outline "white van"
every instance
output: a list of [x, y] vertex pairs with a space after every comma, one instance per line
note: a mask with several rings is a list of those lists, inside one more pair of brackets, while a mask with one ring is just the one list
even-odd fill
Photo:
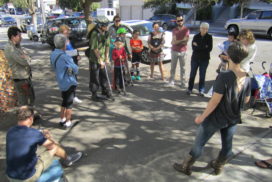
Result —
[[116, 9], [114, 8], [98, 8], [97, 11], [97, 16], [104, 16], [108, 18], [110, 20], [108, 21], [113, 21], [113, 17], [116, 15]]

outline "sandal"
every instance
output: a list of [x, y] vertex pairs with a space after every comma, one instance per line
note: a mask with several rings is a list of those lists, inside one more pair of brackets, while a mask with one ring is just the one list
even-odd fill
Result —
[[270, 163], [265, 160], [261, 160], [259, 161], [255, 161], [255, 165], [261, 168], [270, 169], [272, 169], [272, 164]]

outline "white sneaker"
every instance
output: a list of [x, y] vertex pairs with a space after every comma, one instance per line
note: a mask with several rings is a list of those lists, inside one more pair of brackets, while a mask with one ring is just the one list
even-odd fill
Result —
[[174, 81], [171, 81], [167, 84], [165, 85], [168, 87], [174, 87], [175, 85]]
[[74, 102], [78, 104], [82, 103], [82, 99], [81, 101], [78, 97], [74, 97], [73, 102]]
[[63, 164], [68, 167], [72, 165], [82, 157], [83, 153], [82, 152], [78, 152], [76, 153], [75, 153], [68, 155], [66, 160], [63, 161]]

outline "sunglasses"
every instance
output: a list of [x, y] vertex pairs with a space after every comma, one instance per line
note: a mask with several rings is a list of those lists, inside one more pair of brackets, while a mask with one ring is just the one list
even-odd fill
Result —
[[115, 22], [120, 22], [122, 20], [115, 20]]
[[177, 22], [183, 22], [183, 18], [182, 20], [177, 20]]

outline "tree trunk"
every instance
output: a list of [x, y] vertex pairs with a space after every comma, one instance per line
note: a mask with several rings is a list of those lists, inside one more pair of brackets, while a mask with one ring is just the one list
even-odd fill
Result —
[[80, 0], [81, 6], [83, 7], [84, 15], [87, 25], [89, 24], [90, 11], [90, 7], [93, 2], [92, 0]]
[[30, 3], [30, 11], [32, 18], [33, 29], [35, 33], [37, 30], [37, 19], [36, 10], [35, 12], [36, 8], [35, 5], [34, 0], [31, 0]]
[[240, 10], [240, 18], [243, 18], [243, 14], [245, 3], [246, 2], [241, 2], [240, 7], [241, 5]]

